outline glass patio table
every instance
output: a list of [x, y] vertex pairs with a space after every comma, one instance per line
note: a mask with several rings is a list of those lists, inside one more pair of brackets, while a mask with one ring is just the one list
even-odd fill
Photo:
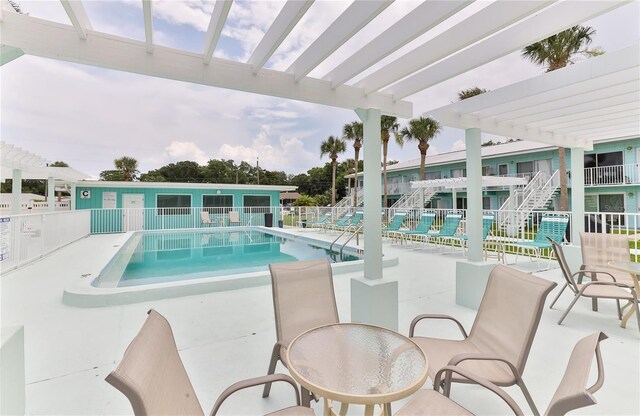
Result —
[[349, 404], [365, 405], [364, 415], [372, 415], [376, 405], [381, 405], [381, 415], [390, 415], [390, 403], [408, 396], [419, 389], [427, 379], [428, 361], [422, 350], [412, 341], [406, 337], [388, 329], [366, 324], [344, 323], [323, 326], [312, 329], [300, 335], [292, 341], [287, 351], [288, 367], [293, 378], [305, 388], [324, 399], [324, 415], [337, 415], [333, 405], [333, 401], [341, 402], [340, 415], [346, 414]]
[[[640, 286], [639, 282], [640, 272], [640, 263], [629, 261], [612, 261], [607, 263], [610, 267], [621, 271], [626, 271], [631, 275], [636, 293], [640, 297]], [[625, 329], [628, 319], [633, 315], [635, 311], [635, 307], [633, 303], [629, 302], [623, 308], [623, 310], [628, 307], [630, 309], [626, 312], [621, 321], [621, 327]]]

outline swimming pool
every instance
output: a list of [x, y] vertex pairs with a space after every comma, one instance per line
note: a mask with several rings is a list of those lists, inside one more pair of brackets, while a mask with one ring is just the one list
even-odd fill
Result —
[[92, 283], [93, 287], [106, 288], [136, 286], [222, 276], [226, 276], [268, 270], [268, 264], [273, 263], [315, 259], [328, 257], [332, 262], [339, 262], [359, 260], [355, 254], [331, 252], [326, 248], [307, 242], [272, 234], [263, 230], [245, 229], [243, 230], [206, 230], [170, 232], [136, 232], [123, 246]]

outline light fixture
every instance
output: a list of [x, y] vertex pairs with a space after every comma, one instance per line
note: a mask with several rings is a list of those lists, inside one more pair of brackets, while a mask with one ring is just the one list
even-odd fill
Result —
[[631, 151], [632, 150], [632, 146], [627, 146], [626, 149], [627, 151]]

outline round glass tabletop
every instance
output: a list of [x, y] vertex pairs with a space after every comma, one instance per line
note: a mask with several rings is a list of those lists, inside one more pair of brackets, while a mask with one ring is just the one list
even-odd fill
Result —
[[402, 335], [384, 328], [363, 324], [334, 324], [316, 328], [304, 333], [292, 341], [288, 349], [289, 369], [295, 379], [305, 387], [320, 396], [347, 403], [366, 404], [388, 403], [405, 397], [418, 390], [424, 383], [427, 376], [428, 362], [423, 352], [413, 341]]

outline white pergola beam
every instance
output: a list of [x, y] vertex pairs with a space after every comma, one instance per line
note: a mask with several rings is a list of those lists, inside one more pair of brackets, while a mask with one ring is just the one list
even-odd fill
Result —
[[[502, 111], [503, 106], [510, 108], [515, 108], [514, 103], [518, 100], [535, 100], [538, 95], [547, 94], [546, 98], [554, 99], [552, 94], [575, 94], [591, 88], [604, 88], [612, 79], [619, 83], [639, 79], [638, 70], [640, 63], [640, 57], [637, 52], [640, 47], [639, 43], [628, 47], [586, 60], [570, 66], [534, 77], [493, 91], [489, 94], [481, 94], [450, 105], [455, 107], [462, 113], [479, 113], [483, 115], [491, 115], [493, 110]], [[593, 83], [590, 87], [585, 88], [586, 83]], [[520, 107], [526, 107], [526, 102]]]
[[640, 114], [640, 103], [635, 103], [631, 103], [608, 107], [603, 109], [599, 109], [566, 115], [565, 116], [549, 118], [541, 121], [528, 123], [530, 126], [543, 125], [551, 129], [570, 125], [580, 125], [586, 119], [590, 120], [595, 118], [604, 120], [606, 119], [615, 118], [620, 114]]
[[289, 0], [284, 6], [252, 54], [247, 63], [252, 65], [254, 74], [258, 72], [270, 58], [287, 36], [311, 6], [315, 0]]
[[0, 66], [12, 61], [23, 55], [25, 53], [21, 49], [8, 46], [4, 45], [0, 45]]
[[230, 9], [232, 4], [232, 0], [216, 0], [206, 35], [203, 53], [203, 58], [206, 65], [210, 63]]
[[367, 94], [376, 91], [448, 56], [499, 30], [508, 26], [550, 4], [555, 0], [550, 1], [522, 1], [496, 2], [488, 6], [417, 48], [379, 69], [354, 85], [363, 88]]
[[201, 55], [156, 45], [153, 55], [146, 53], [146, 43], [93, 31], [85, 41], [81, 41], [70, 26], [18, 14], [6, 14], [4, 21], [0, 23], [4, 43], [22, 49], [28, 54], [60, 60], [193, 83], [321, 104], [348, 109], [361, 108], [377, 108], [385, 113], [408, 119], [413, 116], [412, 103], [405, 101], [394, 101], [391, 96], [377, 93], [365, 95], [361, 89], [346, 85], [333, 89], [329, 82], [306, 77], [296, 82], [291, 74], [265, 69], [255, 75], [250, 64], [214, 58], [208, 66], [203, 64]]
[[[598, 134], [605, 133], [613, 129], [610, 124], [603, 125], [601, 124], [588, 127], [586, 126], [583, 128], [574, 129], [567, 133], [566, 134], [571, 137], [581, 137], [585, 134]], [[624, 131], [633, 128], [640, 129], [640, 120], [635, 118], [617, 122], [615, 125], [615, 130], [620, 130]]]
[[[546, 128], [556, 131], [561, 131], [565, 129], [569, 129], [586, 125], [592, 125], [598, 123], [609, 122], [615, 122], [630, 118], [640, 119], [640, 105], [638, 108], [630, 110], [615, 112], [616, 113], [603, 114], [599, 111], [597, 114], [590, 117], [580, 116], [581, 117], [574, 116], [573, 120], [556, 123], [547, 122], [543, 123]], [[534, 123], [530, 123], [529, 125], [534, 125]]]
[[472, 0], [453, 0], [449, 1], [427, 1], [422, 3], [340, 64], [329, 73], [323, 77], [324, 80], [331, 81], [334, 88], [344, 83], [371, 66], [437, 25], [470, 4]]
[[153, 15], [152, 4], [151, 0], [142, 0], [143, 6], [144, 25], [145, 33], [145, 37], [146, 49], [148, 53], [153, 53]]
[[623, 5], [626, 1], [593, 0], [588, 2], [572, 1], [561, 2], [540, 12], [530, 18], [510, 27], [499, 33], [478, 43], [459, 53], [451, 56], [395, 84], [382, 92], [392, 93], [395, 99], [402, 99], [406, 97], [470, 70], [519, 50], [526, 46], [546, 38], [561, 31]]
[[[583, 138], [589, 140], [600, 140], [614, 138], [638, 138], [638, 130], [637, 126], [631, 128], [621, 129], [617, 129], [607, 130], [606, 132], [598, 133], [586, 133], [582, 135]], [[589, 148], [584, 150], [590, 150]]]
[[296, 81], [301, 80], [330, 55], [391, 4], [392, 0], [355, 0], [304, 52], [296, 59], [286, 71], [288, 73], [293, 74]]
[[87, 39], [87, 31], [92, 29], [88, 16], [81, 0], [60, 0], [62, 5], [72, 24], [78, 35], [82, 39]]

